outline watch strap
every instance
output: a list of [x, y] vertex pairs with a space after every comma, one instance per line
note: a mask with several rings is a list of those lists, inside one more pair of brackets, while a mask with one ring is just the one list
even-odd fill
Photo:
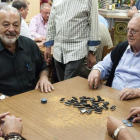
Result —
[[126, 126], [121, 126], [117, 128], [114, 132], [114, 139], [116, 139], [118, 137], [119, 133], [121, 130], [122, 129], [126, 128], [124, 127]]

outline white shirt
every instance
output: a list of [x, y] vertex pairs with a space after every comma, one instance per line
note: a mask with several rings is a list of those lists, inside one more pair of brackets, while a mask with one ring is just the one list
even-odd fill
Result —
[[30, 31], [28, 26], [24, 19], [22, 17], [21, 24], [21, 28], [20, 35], [27, 37], [31, 39], [32, 39]]

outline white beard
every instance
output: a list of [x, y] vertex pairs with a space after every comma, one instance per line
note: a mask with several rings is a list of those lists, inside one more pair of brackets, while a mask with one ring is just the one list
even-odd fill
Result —
[[0, 36], [1, 40], [7, 44], [12, 44], [16, 42], [16, 41], [19, 37], [20, 36], [16, 36], [12, 39], [7, 38], [5, 35], [3, 37], [0, 33]]

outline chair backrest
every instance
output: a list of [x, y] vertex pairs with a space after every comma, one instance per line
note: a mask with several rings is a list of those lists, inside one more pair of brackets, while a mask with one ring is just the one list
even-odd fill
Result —
[[113, 46], [109, 48], [107, 47], [109, 46], [104, 46], [102, 55], [102, 59], [109, 53], [111, 52], [114, 47], [115, 46]]
[[110, 30], [109, 28], [110, 35], [113, 43], [114, 43], [114, 28], [113, 26]]

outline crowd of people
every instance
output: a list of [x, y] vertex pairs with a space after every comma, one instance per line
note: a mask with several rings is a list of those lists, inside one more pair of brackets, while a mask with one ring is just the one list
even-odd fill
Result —
[[[25, 20], [28, 13], [30, 3], [26, 0], [14, 0], [11, 6], [3, 6], [0, 10], [0, 65], [1, 72], [0, 77], [0, 93], [8, 97], [23, 93], [24, 92], [39, 88], [41, 92], [50, 92], [54, 90], [53, 85], [49, 82], [48, 77], [47, 64], [52, 61], [51, 48], [53, 45], [53, 58], [59, 82], [79, 75], [88, 78], [88, 82], [89, 88], [94, 89], [98, 88], [100, 85], [100, 79], [107, 79], [106, 85], [118, 90], [119, 90], [118, 96], [120, 100], [128, 100], [138, 98], [140, 97], [140, 88], [139, 81], [140, 75], [139, 71], [140, 67], [139, 65], [140, 57], [140, 27], [139, 23], [140, 19], [140, 14], [134, 15], [134, 14], [139, 12], [140, 1], [128, 12], [128, 16], [132, 17], [127, 26], [127, 41], [120, 43], [102, 60], [103, 47], [106, 46], [111, 47], [113, 44], [108, 29], [108, 22], [102, 16], [98, 14], [98, 0], [92, 0], [84, 1], [86, 0], [74, 1], [62, 0], [61, 2], [49, 0], [41, 1], [40, 13], [32, 18], [28, 26]], [[8, 112], [0, 114], [0, 136], [4, 137], [7, 140], [13, 138], [16, 140], [26, 140], [22, 135], [22, 120], [12, 115]], [[134, 140], [134, 138], [124, 126], [123, 122], [112, 116], [108, 117], [107, 127], [108, 133], [119, 140]], [[138, 123], [140, 120], [140, 107], [132, 107], [127, 118], [128, 119], [134, 117], [133, 122]], [[39, 48], [38, 42], [44, 43], [46, 50], [43, 58]], [[85, 67], [90, 69], [88, 74], [81, 70]], [[117, 133], [113, 133], [117, 131]]]

